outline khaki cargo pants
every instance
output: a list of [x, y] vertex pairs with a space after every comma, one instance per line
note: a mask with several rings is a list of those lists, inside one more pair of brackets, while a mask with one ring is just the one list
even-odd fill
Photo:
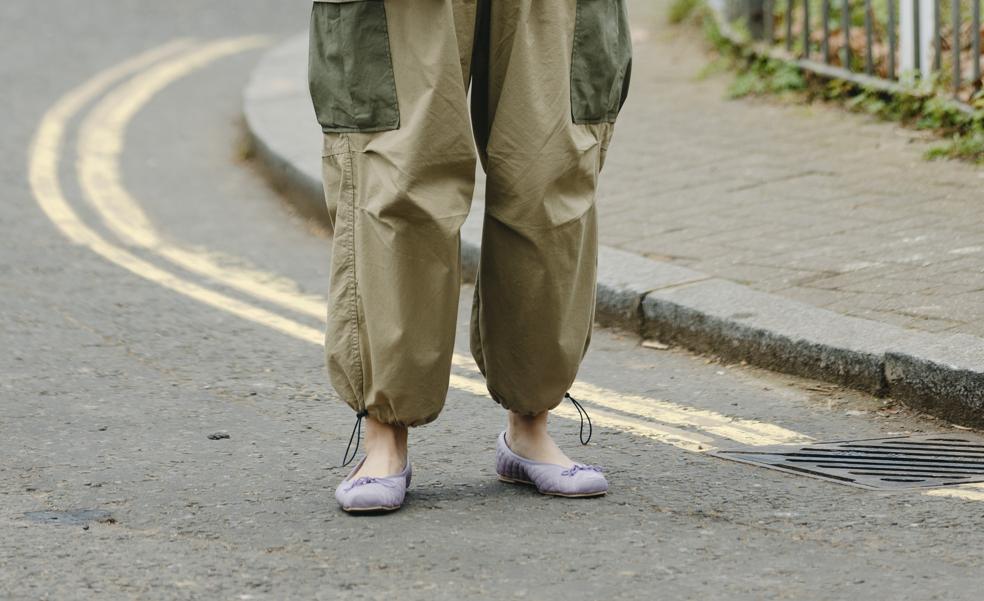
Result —
[[470, 209], [478, 156], [487, 174], [483, 240], [471, 322], [471, 348], [493, 398], [504, 407], [525, 414], [537, 414], [557, 406], [574, 380], [589, 343], [594, 313], [597, 258], [596, 188], [614, 123], [627, 91], [632, 51], [624, 0], [326, 0], [314, 4], [311, 23], [310, 88], [318, 119], [324, 131], [323, 176], [334, 232], [326, 354], [332, 385], [352, 408], [387, 423], [415, 426], [433, 421], [442, 409], [449, 383], [461, 280], [459, 231]]

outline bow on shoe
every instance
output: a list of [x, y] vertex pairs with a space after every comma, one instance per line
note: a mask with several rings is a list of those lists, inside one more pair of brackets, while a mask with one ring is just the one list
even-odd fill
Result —
[[384, 478], [370, 477], [360, 477], [350, 483], [346, 489], [346, 492], [356, 487], [376, 483], [381, 484], [389, 488], [393, 488], [397, 485], [393, 482]]
[[572, 476], [576, 475], [580, 471], [593, 471], [601, 473], [603, 472], [603, 469], [597, 466], [575, 464], [570, 468], [561, 472], [561, 476]]

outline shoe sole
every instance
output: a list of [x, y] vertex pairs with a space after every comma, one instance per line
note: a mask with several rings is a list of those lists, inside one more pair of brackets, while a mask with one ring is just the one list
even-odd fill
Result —
[[[571, 498], [585, 498], [603, 496], [607, 494], [607, 491], [583, 493], [565, 493], [542, 491], [537, 488], [537, 492], [544, 495]], [[536, 487], [535, 483], [529, 481], [511, 478], [498, 474], [498, 479], [503, 482], [513, 484], [518, 484]]]
[[498, 479], [503, 482], [517, 484], [521, 484], [535, 486], [533, 482], [525, 480], [516, 479], [504, 476], [499, 473]]
[[401, 508], [401, 506], [386, 506], [364, 507], [346, 507], [342, 506], [343, 511], [350, 513], [361, 513], [384, 512], [391, 512]]

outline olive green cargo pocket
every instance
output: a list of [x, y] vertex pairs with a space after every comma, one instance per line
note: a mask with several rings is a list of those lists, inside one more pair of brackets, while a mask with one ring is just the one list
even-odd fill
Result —
[[385, 7], [383, 0], [344, 0], [331, 2], [315, 2], [312, 9], [309, 54], [309, 87], [316, 114], [324, 132], [331, 133], [387, 131], [399, 128], [400, 118], [390, 48]]
[[630, 77], [632, 56], [631, 37], [625, 0], [577, 0], [571, 76], [571, 100], [573, 121], [580, 124], [614, 122], [627, 96]]

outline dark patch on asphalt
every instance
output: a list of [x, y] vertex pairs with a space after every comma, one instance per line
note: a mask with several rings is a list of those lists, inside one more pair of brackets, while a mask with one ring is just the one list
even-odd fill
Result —
[[93, 522], [104, 523], [115, 523], [115, 520], [109, 511], [101, 510], [68, 510], [66, 511], [45, 511], [25, 512], [25, 516], [33, 522], [51, 525], [85, 525]]

